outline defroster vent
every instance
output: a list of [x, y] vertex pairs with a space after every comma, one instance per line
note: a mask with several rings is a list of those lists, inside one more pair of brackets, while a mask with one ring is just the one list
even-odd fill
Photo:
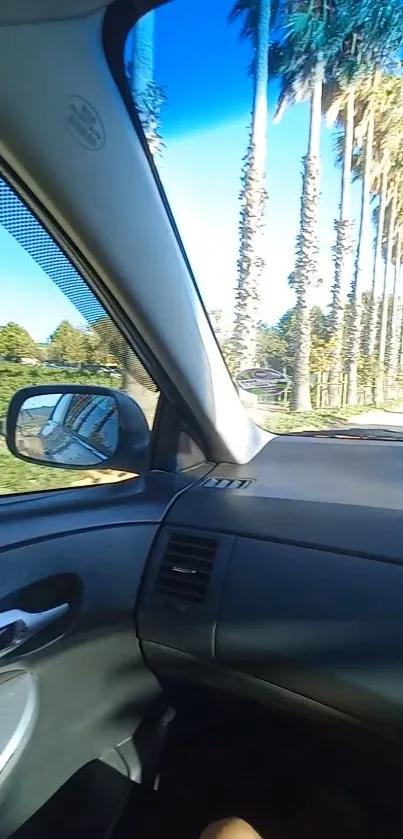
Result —
[[169, 597], [190, 603], [201, 604], [206, 599], [218, 545], [218, 541], [213, 537], [205, 537], [178, 532], [170, 534], [160, 565], [156, 585], [156, 591]]

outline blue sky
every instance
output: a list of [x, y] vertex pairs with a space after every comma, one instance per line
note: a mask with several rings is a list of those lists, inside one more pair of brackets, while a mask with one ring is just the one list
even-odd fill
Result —
[[[156, 11], [155, 38], [155, 79], [164, 87], [168, 101], [162, 113], [162, 130], [165, 146], [158, 168], [199, 286], [208, 309], [223, 308], [230, 321], [237, 262], [240, 175], [242, 160], [246, 150], [251, 104], [251, 82], [247, 72], [250, 59], [250, 45], [239, 40], [239, 24], [228, 25], [227, 17], [231, 4], [228, 0], [212, 0], [196, 3], [192, 0], [175, 0]], [[301, 184], [301, 159], [306, 150], [308, 130], [308, 106], [304, 103], [290, 109], [277, 126], [269, 118], [267, 184], [270, 197], [267, 218], [267, 267], [261, 291], [261, 319], [274, 324], [284, 311], [294, 304], [294, 297], [287, 285], [287, 278], [294, 265], [295, 241], [298, 225]], [[0, 225], [0, 282], [2, 301], [0, 325], [12, 320], [22, 323], [37, 340], [45, 340], [61, 319], [66, 318], [78, 325], [83, 323], [82, 315], [4, 229]], [[332, 131], [322, 127], [322, 180], [319, 218], [320, 272], [324, 282], [315, 294], [315, 302], [324, 307], [328, 304], [332, 278], [331, 248], [334, 243], [333, 222], [337, 215], [340, 189], [340, 175], [334, 164]], [[353, 209], [358, 220], [359, 186], [353, 186]], [[275, 91], [269, 90], [270, 117], [274, 110]]]
[[[155, 28], [156, 50], [156, 81], [165, 86], [168, 103], [162, 115], [162, 131], [166, 146], [159, 170], [198, 283], [209, 309], [219, 307], [231, 310], [236, 276], [238, 234], [240, 171], [247, 144], [252, 94], [248, 66], [250, 59], [250, 45], [239, 39], [240, 23], [228, 24], [229, 0], [210, 0], [199, 6], [189, 0], [177, 0], [157, 10]], [[295, 240], [298, 231], [302, 157], [306, 152], [309, 122], [309, 109], [306, 102], [290, 109], [277, 126], [272, 123], [276, 97], [274, 85], [269, 91], [269, 107], [267, 181], [269, 200], [267, 218], [267, 268], [261, 290], [261, 318], [268, 323], [275, 323], [284, 311], [294, 304], [294, 296], [287, 284], [287, 278], [294, 266]], [[319, 217], [320, 273], [323, 283], [315, 294], [315, 302], [325, 307], [329, 301], [333, 270], [331, 249], [334, 242], [334, 220], [337, 216], [340, 197], [340, 173], [334, 162], [333, 133], [323, 125], [322, 140], [322, 178]], [[358, 223], [360, 191], [357, 183], [353, 188], [353, 211]]]
[[0, 327], [11, 320], [24, 326], [37, 341], [44, 341], [63, 318], [76, 325], [81, 327], [85, 322], [77, 309], [49, 278], [34, 260], [17, 242], [0, 223], [0, 286], [2, 302], [0, 312]]

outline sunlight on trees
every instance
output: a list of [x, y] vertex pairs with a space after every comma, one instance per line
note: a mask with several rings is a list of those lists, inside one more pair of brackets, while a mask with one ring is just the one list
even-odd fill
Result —
[[39, 352], [35, 343], [25, 328], [15, 323], [11, 322], [0, 328], [0, 354], [9, 357], [25, 357], [34, 359], [38, 358]]
[[[403, 142], [401, 138], [403, 107], [403, 81], [400, 70], [399, 52], [403, 41], [403, 7], [400, 0], [391, 0], [386, 4], [364, 0], [320, 0], [314, 3], [298, 0], [290, 5], [279, 0], [270, 7], [258, 0], [237, 0], [230, 15], [231, 20], [242, 18], [241, 36], [249, 39], [254, 57], [261, 44], [266, 51], [270, 78], [277, 78], [281, 86], [274, 120], [280, 119], [285, 109], [304, 99], [310, 102], [310, 126], [307, 152], [302, 162], [303, 174], [299, 230], [292, 284], [295, 293], [292, 407], [296, 410], [311, 410], [311, 374], [314, 370], [329, 371], [329, 398], [331, 407], [340, 404], [342, 375], [348, 373], [347, 397], [349, 406], [357, 405], [363, 376], [372, 392], [372, 399], [378, 402], [395, 395], [397, 381], [402, 369], [401, 228], [403, 221]], [[340, 215], [335, 221], [334, 276], [327, 336], [319, 338], [312, 330], [311, 293], [318, 280], [318, 255], [317, 222], [320, 197], [320, 168], [321, 110], [325, 113], [329, 127], [337, 124], [338, 157], [341, 166]], [[235, 316], [239, 336], [234, 344], [240, 367], [246, 358], [241, 351], [241, 339], [250, 329], [260, 289], [238, 281]], [[352, 176], [360, 179], [362, 188], [361, 213], [358, 232], [354, 230], [350, 197]], [[371, 199], [377, 202], [377, 215], [373, 275], [365, 276], [365, 265], [371, 246]], [[272, 342], [271, 359], [279, 358], [276, 328], [258, 337], [254, 361], [262, 363], [264, 342]], [[239, 300], [249, 313], [248, 322], [239, 318]], [[262, 36], [262, 13], [267, 21], [269, 38]], [[393, 274], [393, 292], [390, 317], [387, 303]], [[248, 260], [253, 260], [253, 247], [248, 239]], [[240, 232], [241, 254], [243, 228]], [[364, 345], [361, 333], [366, 330]], [[260, 182], [264, 187], [264, 172]]]
[[[228, 13], [228, 25], [235, 26], [250, 48], [251, 104], [249, 142], [240, 172], [238, 258], [232, 330], [226, 336], [218, 335], [228, 368], [234, 377], [240, 369], [256, 364], [287, 370], [292, 379], [292, 408], [297, 411], [311, 410], [312, 373], [328, 373], [330, 407], [340, 406], [343, 390], [349, 406], [382, 401], [396, 396], [403, 381], [403, 310], [401, 280], [403, 218], [403, 141], [401, 137], [403, 94], [400, 54], [403, 37], [403, 5], [400, 0], [375, 0], [292, 0], [236, 0]], [[271, 120], [278, 123], [285, 110], [304, 100], [310, 104], [309, 142], [302, 160], [299, 231], [296, 241], [294, 266], [289, 279], [297, 304], [272, 327], [259, 323], [262, 282], [270, 282], [270, 249], [276, 247], [266, 226], [266, 173], [275, 163], [271, 156], [268, 104], [268, 84], [275, 80], [278, 96]], [[160, 110], [166, 99], [155, 78], [155, 12], [146, 15], [133, 31], [127, 70], [133, 96], [152, 154], [158, 157], [164, 144]], [[319, 245], [317, 231], [321, 197], [321, 143], [324, 122], [335, 135], [336, 159], [340, 169], [340, 204], [334, 224], [333, 256], [334, 270], [328, 312], [319, 314], [312, 305], [313, 293], [318, 284]], [[352, 218], [351, 183], [358, 180], [361, 194], [359, 219]]]

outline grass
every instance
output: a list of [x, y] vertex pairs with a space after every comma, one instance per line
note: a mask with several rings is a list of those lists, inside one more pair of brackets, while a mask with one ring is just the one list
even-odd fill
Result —
[[75, 482], [83, 478], [83, 471], [67, 470], [36, 465], [19, 460], [9, 452], [4, 441], [0, 439], [0, 496], [8, 494], [39, 491], [69, 487]]
[[267, 417], [264, 422], [264, 426], [269, 432], [280, 434], [282, 433], [304, 431], [318, 431], [341, 426], [348, 422], [351, 417], [374, 410], [387, 410], [402, 405], [401, 400], [398, 402], [389, 402], [383, 405], [371, 406], [371, 405], [352, 408], [346, 406], [342, 408], [334, 409], [330, 408], [316, 409], [311, 412], [291, 412], [287, 409], [279, 409], [268, 412]]
[[25, 365], [0, 362], [0, 417], [4, 417], [7, 412], [8, 405], [12, 395], [16, 390], [29, 385], [40, 385], [61, 383], [66, 384], [85, 384], [100, 385], [120, 389], [122, 381], [107, 374], [91, 373], [86, 373], [74, 370], [65, 370], [40, 367], [30, 367]]
[[[132, 476], [122, 473], [115, 473], [110, 470], [67, 470], [30, 464], [16, 458], [9, 453], [4, 440], [0, 437], [0, 496], [10, 494], [61, 489], [76, 485], [83, 486], [125, 479]], [[8, 364], [0, 363], [0, 419], [5, 416], [10, 399], [15, 390], [27, 385], [53, 383], [97, 384], [118, 388], [122, 385], [120, 381], [106, 374], [82, 373], [75, 371], [54, 370], [41, 367], [31, 368], [18, 364]], [[279, 408], [268, 411], [263, 425], [271, 432], [280, 433], [303, 431], [317, 431], [342, 425], [355, 415], [369, 411], [373, 405], [359, 408], [320, 409], [309, 412], [290, 413], [288, 409]], [[382, 410], [396, 407], [402, 403], [389, 403], [375, 407]]]
[[[115, 473], [110, 470], [69, 470], [31, 464], [16, 458], [8, 451], [4, 438], [0, 438], [0, 496], [66, 488], [77, 484], [81, 486], [113, 481], [130, 477], [129, 473]], [[121, 386], [120, 380], [107, 374], [87, 373], [38, 367], [33, 368], [19, 364], [0, 363], [0, 421], [6, 414], [11, 396], [18, 389], [27, 385], [64, 383], [103, 385], [116, 388]]]

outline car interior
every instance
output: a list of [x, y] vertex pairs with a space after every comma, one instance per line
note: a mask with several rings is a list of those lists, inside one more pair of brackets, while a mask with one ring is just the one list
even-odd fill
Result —
[[[112, 389], [93, 388], [117, 422], [110, 451], [103, 447], [100, 467], [127, 471], [131, 479], [59, 491], [15, 494], [0, 497], [0, 837], [78, 839], [196, 839], [209, 821], [235, 815], [246, 819], [265, 837], [397, 837], [403, 830], [402, 780], [403, 692], [403, 447], [401, 441], [270, 434], [253, 424], [238, 397], [216, 341], [128, 90], [122, 59], [126, 32], [154, 5], [148, 0], [1, 0], [0, 19], [0, 175], [43, 226], [109, 314], [154, 381], [160, 395], [151, 431], [138, 404]], [[91, 393], [84, 386], [52, 385], [19, 391], [10, 404], [6, 430], [9, 450], [32, 464], [45, 457], [17, 440], [30, 437], [19, 413], [24, 399], [33, 399], [35, 412], [56, 405], [40, 396]], [[65, 468], [74, 468], [89, 448], [71, 437], [57, 450], [60, 464], [66, 444], [71, 456]]]

